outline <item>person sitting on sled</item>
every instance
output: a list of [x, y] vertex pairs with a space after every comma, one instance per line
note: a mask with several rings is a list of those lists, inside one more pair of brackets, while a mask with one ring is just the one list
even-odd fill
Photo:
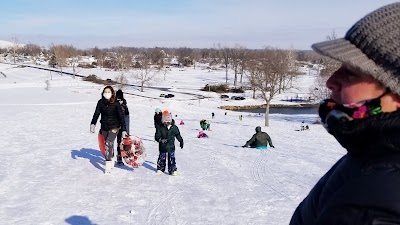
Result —
[[207, 130], [207, 126], [205, 118], [204, 120], [203, 118], [200, 122], [200, 126], [202, 130]]
[[275, 148], [273, 144], [272, 143], [270, 136], [266, 133], [261, 131], [261, 127], [259, 126], [258, 126], [254, 129], [256, 130], [256, 134], [254, 134], [250, 140], [246, 142], [246, 144], [241, 147], [245, 147], [260, 148], [266, 147], [265, 148], [268, 146], [268, 143], [270, 147]]
[[175, 153], [175, 137], [180, 143], [180, 148], [182, 149], [184, 144], [183, 139], [180, 134], [179, 129], [175, 124], [175, 122], [172, 118], [172, 114], [167, 111], [164, 111], [162, 117], [162, 126], [156, 131], [155, 138], [156, 141], [159, 142], [159, 155], [157, 163], [157, 173], [163, 173], [166, 168], [166, 159], [168, 155], [168, 171], [170, 175], [177, 175], [176, 170], [177, 170], [176, 166]]
[[198, 136], [197, 134], [197, 138], [208, 138], [208, 135], [202, 130], [200, 130]]

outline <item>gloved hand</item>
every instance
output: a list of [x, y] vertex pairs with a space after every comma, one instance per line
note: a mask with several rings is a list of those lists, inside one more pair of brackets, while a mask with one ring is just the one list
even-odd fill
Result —
[[167, 143], [167, 139], [161, 139], [160, 142], [164, 144]]
[[272, 144], [270, 147], [275, 148]]
[[182, 142], [180, 142], [180, 148], [182, 149], [184, 145], [184, 143]]
[[129, 136], [126, 131], [122, 131], [122, 138], [124, 138]]
[[96, 125], [92, 124], [90, 126], [90, 131], [91, 133], [95, 133], [95, 126]]

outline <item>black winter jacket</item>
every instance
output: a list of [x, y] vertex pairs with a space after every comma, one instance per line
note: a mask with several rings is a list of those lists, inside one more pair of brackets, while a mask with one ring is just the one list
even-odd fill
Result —
[[[162, 152], [171, 152], [175, 151], [175, 137], [180, 143], [180, 147], [183, 148], [183, 140], [180, 134], [179, 128], [176, 126], [174, 120], [173, 120], [170, 128], [169, 129], [164, 125], [163, 125], [157, 129], [155, 135], [155, 140], [160, 143], [159, 144], [159, 151]], [[161, 140], [166, 138], [167, 142], [162, 144]]]
[[121, 106], [123, 113], [125, 116], [129, 115], [129, 110], [127, 105], [127, 101], [124, 99], [120, 100], [122, 99], [117, 99], [119, 102]]
[[296, 210], [289, 225], [363, 225], [367, 224], [374, 225], [400, 224], [400, 111], [391, 113], [385, 113], [373, 117], [345, 122], [332, 119], [328, 123], [329, 131], [348, 152], [323, 176]]
[[159, 127], [162, 126], [162, 114], [160, 111], [159, 113], [155, 113], [154, 118], [154, 125], [155, 127]]
[[91, 123], [92, 124], [96, 124], [97, 120], [101, 113], [101, 117], [100, 121], [101, 125], [101, 130], [103, 130], [107, 131], [116, 128], [121, 128], [122, 131], [126, 131], [124, 116], [122, 111], [121, 106], [118, 101], [116, 101], [112, 103], [104, 98], [103, 98], [98, 101]]

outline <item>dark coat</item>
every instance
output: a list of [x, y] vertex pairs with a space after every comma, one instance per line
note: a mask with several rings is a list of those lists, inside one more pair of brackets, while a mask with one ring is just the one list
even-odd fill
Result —
[[117, 128], [121, 128], [122, 131], [126, 131], [126, 129], [124, 117], [121, 106], [118, 101], [116, 101], [112, 103], [104, 98], [103, 98], [98, 101], [91, 123], [92, 124], [96, 124], [99, 116], [101, 115], [100, 124], [101, 122], [101, 130], [109, 131], [109, 130]]
[[154, 126], [157, 127], [161, 127], [162, 125], [162, 114], [160, 111], [159, 113], [155, 113], [154, 118]]
[[[162, 152], [171, 152], [175, 151], [175, 137], [180, 143], [180, 147], [183, 148], [183, 140], [180, 134], [179, 128], [176, 126], [174, 120], [173, 121], [170, 128], [169, 129], [164, 125], [163, 125], [156, 130], [155, 139], [159, 144], [159, 151]], [[166, 138], [167, 142], [162, 144], [161, 140]]]
[[350, 121], [340, 121], [333, 118], [328, 121], [329, 131], [348, 152], [323, 176], [296, 210], [289, 225], [336, 225], [393, 224], [400, 224], [400, 111], [392, 113], [385, 113], [372, 117]]
[[252, 138], [248, 141], [247, 141], [245, 145], [247, 146], [256, 147], [264, 146], [268, 146], [268, 143], [271, 147], [273, 146], [272, 141], [270, 137], [267, 133], [260, 131], [258, 132], [252, 136]]
[[119, 102], [121, 106], [123, 113], [125, 116], [129, 115], [129, 110], [127, 105], [127, 101], [124, 99], [120, 100], [122, 99], [118, 99]]

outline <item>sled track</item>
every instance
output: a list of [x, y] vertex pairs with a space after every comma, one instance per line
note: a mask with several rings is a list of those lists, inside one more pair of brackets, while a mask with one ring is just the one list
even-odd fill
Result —
[[[168, 210], [169, 201], [172, 199], [177, 199], [175, 198], [179, 197], [178, 190], [176, 190], [169, 194], [153, 207], [153, 208], [149, 213], [147, 217], [146, 224], [150, 225], [165, 224], [170, 224], [172, 223], [166, 221], [171, 218], [174, 222], [173, 224], [177, 224], [175, 209], [171, 209], [173, 210], [171, 211]], [[167, 192], [168, 191], [163, 191], [162, 195]]]
[[274, 180], [275, 180], [281, 184], [284, 185], [282, 182], [277, 179], [272, 170], [268, 170], [269, 166], [268, 165], [268, 160], [267, 151], [260, 151], [260, 156], [256, 158], [252, 166], [252, 176], [254, 180], [262, 184], [263, 185], [267, 186], [273, 191], [282, 197], [288, 200], [292, 201], [292, 199], [285, 193], [281, 191], [278, 191], [275, 187], [276, 185], [271, 184], [272, 179], [267, 181], [264, 181], [263, 175], [266, 174], [272, 174]]
[[[295, 182], [291, 182], [291, 183], [296, 185], [302, 188], [307, 189], [311, 189], [309, 188], [313, 186], [312, 185], [306, 184], [302, 181], [294, 176], [295, 175], [292, 175], [288, 176], [291, 179], [289, 180], [297, 181]], [[280, 183], [284, 186], [286, 185], [280, 180], [276, 177], [275, 173], [272, 173], [273, 177]], [[273, 155], [277, 156], [281, 156], [282, 155], [278, 155], [275, 151], [271, 151]], [[268, 163], [268, 167], [271, 168], [269, 165]], [[271, 171], [271, 169], [268, 170]], [[286, 175], [287, 176], [287, 173]]]

